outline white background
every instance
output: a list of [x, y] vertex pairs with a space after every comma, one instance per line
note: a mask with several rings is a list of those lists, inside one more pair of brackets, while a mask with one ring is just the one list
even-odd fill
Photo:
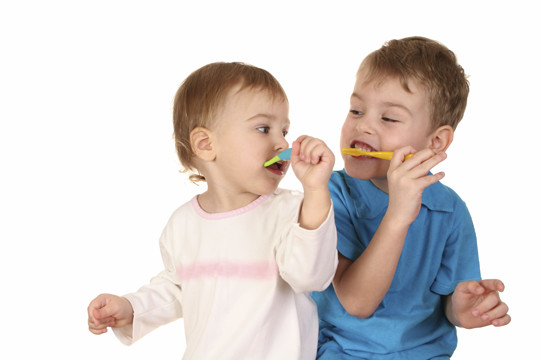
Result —
[[[157, 240], [171, 212], [204, 188], [190, 185], [180, 170], [172, 140], [171, 106], [176, 89], [187, 75], [201, 66], [214, 61], [244, 61], [273, 72], [287, 92], [291, 107], [291, 140], [303, 132], [322, 138], [337, 152], [341, 124], [346, 115], [356, 70], [363, 57], [390, 39], [419, 35], [439, 40], [453, 50], [470, 77], [471, 89], [468, 108], [441, 170], [447, 173], [444, 183], [454, 188], [469, 205], [477, 231], [483, 277], [504, 279], [508, 290], [501, 295], [511, 308], [512, 322], [508, 327], [459, 330], [459, 344], [454, 359], [490, 358], [507, 359], [519, 353], [531, 358], [537, 343], [538, 255], [538, 163], [539, 83], [538, 18], [532, 2], [522, 1], [268, 1], [1, 1], [0, 6], [0, 193], [1, 359], [26, 359], [48, 356], [65, 359], [116, 359], [181, 358], [184, 346], [182, 320], [161, 328], [130, 348], [121, 345], [111, 333], [97, 337], [88, 332], [86, 306], [101, 291], [119, 294], [134, 291], [162, 268]], [[282, 184], [286, 188], [299, 188], [291, 171]], [[335, 169], [343, 167], [339, 157]]]

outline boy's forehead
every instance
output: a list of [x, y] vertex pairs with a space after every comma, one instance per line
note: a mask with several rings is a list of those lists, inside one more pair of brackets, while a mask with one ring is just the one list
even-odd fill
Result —
[[369, 86], [372, 86], [376, 89], [386, 88], [390, 87], [396, 91], [403, 91], [409, 94], [418, 94], [428, 101], [426, 90], [422, 84], [414, 78], [410, 78], [403, 80], [400, 76], [389, 74], [381, 74], [374, 76], [365, 71], [358, 71], [355, 84], [355, 92]]
[[359, 73], [355, 85], [354, 90], [351, 96], [351, 100], [356, 99], [363, 102], [369, 102], [385, 108], [395, 107], [404, 108], [414, 117], [421, 113], [428, 114], [428, 118], [431, 119], [432, 106], [431, 101], [424, 87], [417, 80], [412, 80], [408, 82], [408, 89], [404, 86], [400, 78], [396, 76], [385, 76], [378, 78], [366, 78]]

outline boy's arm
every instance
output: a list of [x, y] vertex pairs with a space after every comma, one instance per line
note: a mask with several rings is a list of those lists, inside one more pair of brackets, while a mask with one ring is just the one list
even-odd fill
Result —
[[427, 149], [420, 151], [407, 161], [402, 161], [407, 153], [415, 152], [413, 148], [407, 147], [396, 151], [391, 161], [388, 173], [389, 206], [385, 215], [368, 246], [360, 256], [353, 262], [340, 254], [338, 267], [333, 283], [336, 294], [344, 307], [351, 315], [364, 318], [370, 316], [376, 309], [386, 294], [392, 282], [410, 224], [416, 219], [421, 206], [421, 199], [423, 190], [430, 185], [444, 178], [444, 173], [428, 175], [430, 170], [446, 158], [444, 153], [436, 154], [433, 150]]
[[509, 307], [500, 299], [499, 292], [504, 292], [504, 285], [501, 280], [491, 279], [492, 280], [469, 281], [464, 281], [458, 284], [453, 294], [446, 296], [445, 312], [448, 320], [454, 325], [469, 329], [482, 327], [492, 325], [497, 327], [506, 325], [512, 320], [508, 314]]

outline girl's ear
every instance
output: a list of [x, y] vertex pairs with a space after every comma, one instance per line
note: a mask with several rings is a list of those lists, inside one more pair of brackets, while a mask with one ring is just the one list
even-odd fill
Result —
[[212, 132], [208, 129], [203, 127], [197, 127], [191, 131], [190, 136], [190, 141], [192, 150], [197, 157], [198, 158], [204, 161], [211, 161], [215, 160], [216, 156], [215, 151], [213, 144], [213, 136]]
[[430, 142], [431, 140], [430, 148], [438, 152], [445, 152], [452, 142], [453, 141], [454, 131], [452, 127], [448, 125], [445, 125], [438, 128], [432, 133]]

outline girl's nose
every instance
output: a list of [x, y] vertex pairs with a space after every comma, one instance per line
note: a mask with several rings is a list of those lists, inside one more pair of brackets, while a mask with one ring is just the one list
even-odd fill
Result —
[[281, 137], [277, 142], [275, 146], [275, 148], [277, 151], [281, 151], [286, 149], [289, 148], [289, 144], [285, 138], [283, 137]]

